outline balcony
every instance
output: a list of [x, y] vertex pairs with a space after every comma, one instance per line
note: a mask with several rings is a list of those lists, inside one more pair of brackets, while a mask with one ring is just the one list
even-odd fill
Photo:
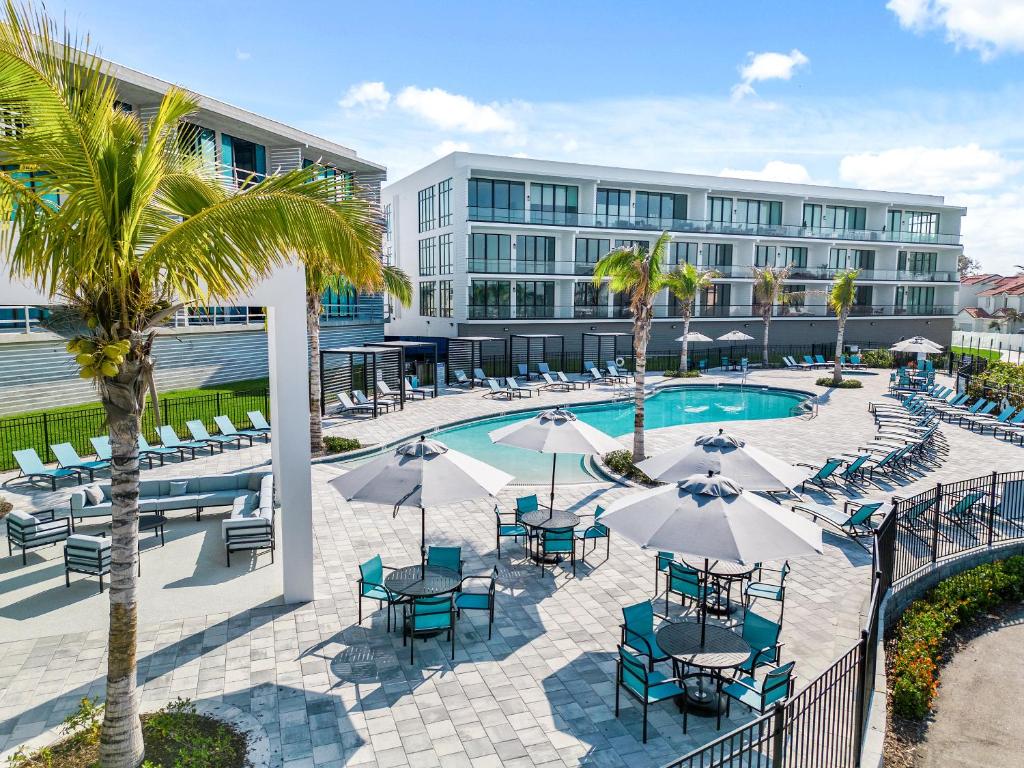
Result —
[[[931, 282], [957, 282], [959, 278], [957, 271], [937, 271], [925, 272], [897, 270], [858, 269], [858, 279], [865, 281]], [[831, 280], [837, 275], [852, 268], [836, 268], [819, 266], [817, 267], [790, 267], [789, 280]]]
[[627, 216], [609, 216], [591, 213], [547, 211], [469, 206], [467, 217], [470, 222], [506, 223], [618, 230], [729, 235], [749, 237], [770, 237], [929, 245], [960, 245], [960, 235], [937, 233], [919, 233], [883, 230], [839, 229], [793, 225], [721, 222], [704, 220]]
[[[470, 320], [632, 320], [632, 314], [627, 306], [600, 305], [557, 306], [551, 305], [518, 307], [469, 305], [467, 317]], [[905, 306], [883, 305], [856, 305], [851, 310], [850, 317], [938, 317], [955, 315], [955, 307], [951, 305], [923, 305]], [[749, 304], [695, 306], [692, 319], [762, 319], [761, 305]], [[809, 306], [774, 305], [772, 317], [809, 320], [835, 317], [835, 313], [823, 303]], [[674, 305], [656, 304], [653, 308], [653, 318], [658, 319], [682, 319], [682, 307]]]

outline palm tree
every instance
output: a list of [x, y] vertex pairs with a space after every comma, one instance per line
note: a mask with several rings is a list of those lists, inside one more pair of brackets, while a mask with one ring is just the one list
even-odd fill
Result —
[[684, 263], [671, 272], [664, 276], [664, 285], [669, 291], [680, 302], [683, 321], [683, 338], [680, 356], [679, 370], [685, 373], [688, 368], [688, 343], [687, 339], [695, 301], [701, 291], [709, 287], [717, 273], [713, 271], [700, 271], [693, 265], [689, 263]]
[[645, 458], [644, 443], [644, 382], [646, 367], [646, 354], [652, 323], [654, 298], [664, 285], [665, 277], [663, 270], [671, 235], [665, 231], [649, 250], [635, 246], [618, 248], [608, 253], [597, 262], [594, 268], [593, 279], [594, 285], [599, 287], [605, 278], [610, 278], [609, 287], [611, 291], [628, 295], [630, 309], [633, 316], [635, 364], [635, 406], [633, 459], [635, 463]]
[[[95, 382], [111, 436], [112, 514], [108, 661], [100, 759], [103, 768], [136, 768], [144, 755], [136, 691], [137, 585], [139, 468], [137, 438], [147, 394], [155, 394], [152, 349], [156, 329], [183, 306], [227, 300], [252, 287], [293, 254], [305, 259], [334, 259], [332, 268], [360, 289], [377, 290], [384, 286], [377, 250], [380, 230], [366, 222], [367, 206], [352, 200], [338, 200], [333, 181], [321, 179], [318, 165], [246, 183], [243, 191], [227, 188], [221, 173], [181, 147], [182, 120], [197, 110], [197, 98], [170, 87], [147, 127], [135, 115], [116, 108], [116, 84], [86, 41], [58, 28], [45, 14], [8, 4], [0, 25], [0, 112], [7, 130], [0, 131], [0, 153], [8, 170], [0, 172], [0, 221], [12, 222], [0, 231], [0, 252], [8, 253], [11, 278], [30, 282], [63, 307], [53, 322], [67, 337], [82, 377]], [[34, 173], [32, 188], [23, 183], [27, 172]], [[60, 206], [47, 201], [57, 193]]]
[[754, 283], [753, 290], [755, 302], [759, 307], [764, 327], [763, 334], [763, 367], [769, 367], [769, 331], [775, 306], [781, 305], [795, 299], [795, 295], [786, 294], [783, 290], [784, 280], [790, 275], [790, 267], [777, 267], [773, 265], [753, 266]]
[[[322, 301], [325, 290], [333, 290], [340, 293], [354, 289], [343, 275], [333, 271], [331, 261], [305, 260], [307, 328], [310, 346], [309, 369], [309, 394], [311, 450], [314, 456], [324, 452], [321, 406], [322, 394], [320, 383], [320, 320], [323, 308]], [[391, 266], [383, 266], [382, 271], [383, 289], [407, 307], [411, 301], [412, 291], [411, 281], [401, 269]]]
[[856, 300], [856, 279], [860, 270], [852, 270], [838, 273], [828, 295], [828, 303], [832, 310], [836, 313], [838, 322], [837, 338], [833, 374], [833, 386], [842, 383], [842, 374], [841, 363], [845, 325], [851, 309]]

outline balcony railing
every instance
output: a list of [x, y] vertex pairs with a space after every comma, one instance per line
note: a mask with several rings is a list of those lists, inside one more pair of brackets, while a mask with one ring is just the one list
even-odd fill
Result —
[[[863, 269], [858, 269], [858, 280], [866, 280], [911, 282], [957, 282], [959, 278], [956, 271], [926, 271]], [[837, 268], [821, 266], [815, 267], [791, 267], [788, 279], [830, 280], [839, 274], [854, 268]]]
[[28, 333], [42, 330], [41, 321], [48, 313], [48, 309], [44, 307], [28, 306], [6, 306], [0, 306], [0, 333]]
[[[618, 320], [632, 320], [632, 314], [627, 306], [600, 305], [557, 306], [553, 305], [515, 307], [508, 305], [496, 306], [468, 305], [468, 320], [539, 320], [543, 319]], [[951, 316], [956, 313], [953, 305], [921, 305], [905, 306], [883, 305], [855, 305], [850, 312], [850, 317], [924, 317]], [[730, 304], [695, 307], [692, 315], [694, 319], [721, 319], [725, 318], [758, 319], [762, 317], [761, 306], [756, 304]], [[805, 306], [775, 305], [772, 311], [773, 317], [808, 319], [835, 317], [835, 313], [823, 303]], [[658, 319], [681, 319], [682, 307], [675, 305], [656, 304], [653, 308], [653, 318]]]
[[567, 226], [588, 228], [729, 235], [879, 242], [956, 245], [960, 243], [960, 235], [939, 233], [919, 233], [900, 231], [856, 229], [840, 229], [783, 224], [724, 222], [704, 220], [630, 216], [608, 216], [603, 214], [468, 206], [469, 221], [526, 224], [546, 226]]

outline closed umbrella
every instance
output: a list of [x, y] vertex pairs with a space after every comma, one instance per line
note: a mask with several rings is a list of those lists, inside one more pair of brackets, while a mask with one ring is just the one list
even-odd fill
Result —
[[331, 485], [347, 500], [393, 505], [396, 516], [399, 507], [419, 507], [421, 512], [421, 566], [425, 566], [426, 555], [425, 532], [425, 510], [426, 506], [441, 505], [482, 498], [496, 493], [513, 480], [512, 476], [484, 462], [449, 448], [441, 442], [420, 436], [419, 440], [401, 445], [331, 481]]
[[[732, 478], [710, 474], [691, 476], [677, 483], [628, 495], [608, 505], [601, 519], [603, 525], [645, 548], [686, 554], [705, 559], [705, 584], [710, 560], [720, 560], [749, 566], [757, 562], [822, 553], [821, 529], [793, 512], [752, 493], [744, 491]], [[702, 645], [706, 620], [706, 608], [701, 604]]]
[[619, 442], [605, 433], [579, 419], [566, 408], [555, 408], [490, 432], [489, 437], [493, 443], [553, 454], [549, 513], [553, 513], [556, 462], [558, 453], [585, 454], [589, 455], [602, 454], [623, 448]]
[[754, 340], [753, 337], [739, 330], [733, 330], [717, 338], [718, 341], [725, 341], [729, 342], [742, 341], [750, 341]]
[[717, 434], [707, 435], [697, 438], [693, 445], [676, 448], [638, 463], [637, 467], [652, 479], [667, 482], [678, 482], [696, 474], [706, 476], [709, 471], [731, 479], [748, 491], [784, 492], [792, 489], [806, 480], [810, 473], [808, 469], [797, 467], [773, 456], [720, 429]]

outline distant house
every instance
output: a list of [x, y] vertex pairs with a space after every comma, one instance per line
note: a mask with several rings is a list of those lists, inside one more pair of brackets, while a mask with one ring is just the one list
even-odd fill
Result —
[[964, 331], [996, 331], [1010, 333], [1024, 331], [1024, 275], [1008, 276], [988, 274], [963, 277], [961, 283], [956, 321], [956, 329]]

